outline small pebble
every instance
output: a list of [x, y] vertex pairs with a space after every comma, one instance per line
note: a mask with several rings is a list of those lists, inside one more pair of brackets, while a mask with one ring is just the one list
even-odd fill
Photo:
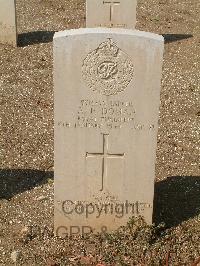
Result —
[[21, 254], [21, 252], [19, 251], [13, 251], [11, 254], [11, 258], [14, 263], [16, 263], [19, 258]]
[[41, 196], [37, 198], [37, 201], [40, 201], [47, 200], [47, 197], [43, 196]]

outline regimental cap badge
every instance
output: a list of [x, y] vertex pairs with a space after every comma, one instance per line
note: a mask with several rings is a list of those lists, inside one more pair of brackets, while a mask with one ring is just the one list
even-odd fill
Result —
[[82, 75], [88, 87], [90, 87], [93, 91], [97, 91], [102, 94], [108, 96], [114, 95], [124, 91], [131, 81], [133, 77], [134, 71], [133, 64], [126, 53], [119, 49], [112, 39], [109, 39], [102, 43], [101, 43], [97, 49], [87, 55], [83, 62], [82, 71]]

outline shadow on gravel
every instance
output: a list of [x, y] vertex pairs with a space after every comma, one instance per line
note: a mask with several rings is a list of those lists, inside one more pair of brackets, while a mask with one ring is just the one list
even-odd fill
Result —
[[[196, 176], [176, 176], [172, 177], [168, 177], [166, 180], [155, 183], [154, 211], [153, 222], [157, 225], [164, 222], [168, 228], [175, 226], [188, 219], [200, 214], [200, 177]], [[0, 199], [10, 199], [17, 194], [34, 188], [35, 187], [40, 186], [52, 180], [54, 175], [53, 171], [44, 171], [27, 169], [21, 170], [23, 169], [2, 169], [0, 172]]]
[[37, 44], [42, 43], [48, 43], [53, 41], [53, 38], [55, 31], [39, 31], [35, 32], [31, 32], [23, 33], [18, 35], [18, 45], [19, 47], [23, 47], [29, 45]]
[[153, 216], [154, 223], [158, 225], [159, 223], [164, 222], [167, 228], [171, 227], [176, 226], [182, 222], [196, 216], [200, 214], [200, 176], [176, 176], [172, 177], [168, 177], [166, 180], [155, 183], [154, 211], [154, 218]]
[[[42, 43], [48, 43], [53, 41], [53, 38], [55, 31], [38, 31], [34, 32], [30, 32], [24, 33], [18, 35], [18, 45], [19, 47], [23, 47], [29, 45], [37, 44]], [[191, 38], [194, 36], [190, 34], [163, 34], [162, 36], [164, 37], [165, 43], [168, 43], [178, 41], [185, 39]]]
[[186, 39], [191, 38], [194, 36], [190, 34], [163, 34], [162, 36], [164, 37], [165, 43], [169, 43], [182, 40]]
[[44, 171], [27, 169], [21, 170], [23, 169], [0, 169], [0, 199], [5, 199], [9, 200], [10, 199], [17, 194], [18, 194], [44, 184], [48, 182], [49, 180], [53, 180], [53, 175], [54, 175], [52, 171]]

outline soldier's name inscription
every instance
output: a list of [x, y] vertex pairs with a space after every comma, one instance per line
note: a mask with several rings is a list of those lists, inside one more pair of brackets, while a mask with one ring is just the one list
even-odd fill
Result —
[[134, 117], [136, 112], [133, 106], [133, 102], [113, 101], [107, 101], [109, 102], [101, 101], [96, 101], [83, 100], [80, 105], [78, 109], [77, 119], [76, 123], [77, 127], [85, 127], [86, 123], [90, 123], [90, 127], [95, 127], [100, 128], [104, 127], [113, 128], [119, 128], [125, 123], [133, 122], [134, 121]]
[[131, 101], [118, 101], [120, 100], [114, 101], [104, 101], [98, 100], [98, 101], [86, 99], [80, 101], [80, 104], [77, 109], [77, 114], [74, 121], [59, 121], [57, 125], [60, 127], [65, 127], [67, 128], [71, 127], [76, 128], [97, 128], [101, 129], [105, 128], [110, 129], [118, 129], [124, 127], [122, 126], [127, 126], [131, 129], [138, 130], [152, 130], [155, 128], [153, 123], [148, 125], [140, 124], [136, 121], [136, 111], [134, 107], [134, 103]]

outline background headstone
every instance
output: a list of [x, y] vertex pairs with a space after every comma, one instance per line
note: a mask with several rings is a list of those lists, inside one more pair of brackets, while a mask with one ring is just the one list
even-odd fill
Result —
[[55, 231], [58, 236], [74, 230], [81, 233], [85, 227], [100, 231], [106, 229], [111, 230], [123, 225], [128, 221], [129, 217], [142, 215], [148, 223], [152, 223], [152, 215], [154, 187], [156, 146], [160, 97], [160, 85], [163, 56], [163, 37], [150, 33], [121, 29], [81, 29], [56, 33], [54, 39], [54, 54], [55, 140], [54, 152], [55, 156]]
[[86, 0], [86, 27], [90, 28], [93, 27], [117, 27], [134, 29], [135, 28], [136, 20], [136, 14], [137, 0], [110, 0], [106, 1], [102, 0]]
[[0, 0], [0, 43], [3, 44], [10, 44], [14, 46], [18, 45], [17, 44], [17, 35], [16, 16], [16, 7], [15, 0]]

